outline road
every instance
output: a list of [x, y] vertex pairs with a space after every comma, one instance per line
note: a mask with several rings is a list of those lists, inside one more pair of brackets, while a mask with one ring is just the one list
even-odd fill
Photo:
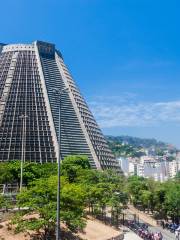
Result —
[[175, 235], [169, 231], [165, 229], [163, 229], [160, 227], [155, 227], [149, 226], [149, 230], [153, 232], [161, 232], [163, 236], [163, 240], [174, 240], [175, 239]]
[[[161, 232], [163, 236], [163, 240], [175, 240], [175, 235], [169, 231], [159, 226], [151, 226], [146, 222], [142, 220], [140, 214], [139, 216], [139, 222], [148, 224], [149, 228], [150, 231], [154, 233], [157, 232]], [[137, 240], [141, 239], [142, 240], [142, 238], [141, 238], [136, 234], [130, 230], [131, 229], [126, 228], [125, 238], [123, 239], [132, 240]], [[132, 212], [127, 209], [124, 211], [126, 218], [126, 219], [130, 220], [134, 220], [134, 216], [133, 216]], [[108, 212], [107, 215], [109, 214]], [[123, 229], [125, 228], [124, 226]]]
[[[175, 239], [175, 235], [169, 231], [159, 226], [153, 227], [155, 226], [149, 226], [149, 230], [154, 233], [157, 232], [161, 232], [163, 236], [163, 240], [173, 240]], [[132, 214], [132, 213], [127, 210], [126, 209], [126, 213], [128, 217], [129, 220], [134, 220]], [[148, 224], [146, 222], [142, 220], [140, 214], [139, 216], [139, 222], [144, 223]], [[135, 239], [133, 238], [132, 238], [133, 240]]]

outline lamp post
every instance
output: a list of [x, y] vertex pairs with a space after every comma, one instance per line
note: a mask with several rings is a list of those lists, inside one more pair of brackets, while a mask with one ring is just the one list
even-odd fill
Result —
[[21, 166], [20, 181], [20, 192], [22, 191], [23, 179], [23, 164], [25, 161], [25, 155], [26, 139], [25, 135], [26, 127], [26, 119], [28, 116], [24, 114], [23, 113], [20, 117], [22, 120], [22, 126], [23, 124], [22, 131], [22, 143], [21, 158]]
[[68, 88], [66, 87], [62, 89], [61, 90], [57, 88], [53, 88], [53, 90], [57, 95], [58, 93], [59, 101], [59, 123], [58, 130], [59, 128], [58, 141], [59, 149], [57, 161], [58, 163], [58, 177], [57, 194], [57, 217], [56, 236], [56, 240], [60, 240], [61, 239], [60, 232], [60, 171], [61, 157], [61, 148], [60, 150], [61, 144], [61, 98], [64, 93], [64, 92], [68, 91]]

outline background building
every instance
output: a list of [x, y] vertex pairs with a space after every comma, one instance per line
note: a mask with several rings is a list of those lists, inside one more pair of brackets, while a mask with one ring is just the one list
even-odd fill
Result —
[[65, 88], [69, 88], [61, 96], [61, 143], [60, 147], [63, 158], [70, 154], [82, 154], [88, 156], [92, 167], [97, 169], [112, 168], [119, 168], [118, 163], [112, 154], [102, 133], [86, 103], [70, 74], [63, 60], [61, 53], [56, 49], [54, 44], [38, 41], [31, 44], [22, 44], [8, 45], [0, 44], [0, 161], [5, 161], [21, 159], [22, 143], [24, 139], [25, 151], [25, 159], [29, 161], [44, 162], [52, 162], [56, 161], [59, 148], [58, 141], [59, 97], [54, 91], [54, 87], [60, 91]]

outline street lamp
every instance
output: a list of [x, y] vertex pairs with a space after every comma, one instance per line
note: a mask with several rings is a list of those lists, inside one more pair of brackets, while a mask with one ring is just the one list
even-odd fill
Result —
[[57, 88], [53, 88], [53, 90], [57, 95], [58, 93], [59, 101], [59, 132], [58, 141], [59, 149], [57, 161], [58, 163], [58, 177], [57, 194], [57, 217], [56, 236], [56, 240], [60, 240], [61, 239], [60, 236], [60, 172], [61, 156], [61, 148], [60, 150], [61, 144], [61, 100], [62, 96], [65, 92], [69, 90], [66, 86], [65, 88], [61, 89], [61, 90]]
[[28, 116], [24, 114], [22, 114], [19, 118], [23, 119], [22, 120], [23, 127], [22, 130], [22, 144], [21, 159], [21, 166], [20, 181], [20, 192], [22, 191], [23, 179], [23, 164], [25, 161], [25, 155], [26, 139], [26, 135], [25, 137], [26, 129], [26, 119]]

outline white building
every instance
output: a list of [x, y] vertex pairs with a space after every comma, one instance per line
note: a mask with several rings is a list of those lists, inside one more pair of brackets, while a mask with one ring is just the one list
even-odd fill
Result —
[[144, 172], [144, 164], [138, 164], [137, 167], [137, 175], [141, 177], [145, 177]]
[[177, 168], [179, 168], [179, 164], [178, 161], [174, 160], [172, 162], [168, 162], [167, 165], [167, 169], [168, 175], [170, 178], [174, 178], [176, 175], [179, 169]]

